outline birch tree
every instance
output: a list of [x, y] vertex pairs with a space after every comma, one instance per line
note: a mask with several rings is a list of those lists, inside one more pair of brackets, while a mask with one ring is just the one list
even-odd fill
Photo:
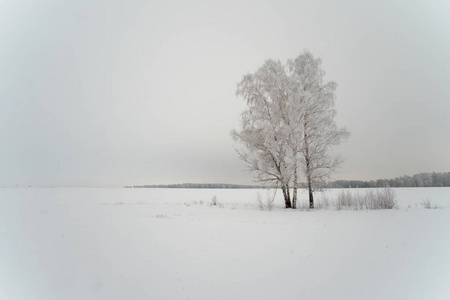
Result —
[[302, 137], [297, 139], [300, 160], [298, 164], [301, 168], [306, 180], [308, 191], [310, 208], [314, 208], [314, 184], [329, 178], [342, 163], [342, 159], [338, 156], [331, 153], [331, 148], [336, 145], [347, 139], [350, 133], [344, 128], [338, 128], [334, 119], [336, 115], [336, 111], [334, 107], [335, 95], [335, 91], [338, 85], [333, 81], [325, 82], [323, 78], [325, 74], [321, 67], [321, 59], [313, 57], [310, 53], [306, 51], [293, 60], [289, 60], [287, 64], [289, 70], [292, 83], [295, 87], [293, 96], [294, 102], [294, 107], [298, 107], [294, 116], [295, 120], [294, 128]]
[[[238, 85], [236, 94], [246, 99], [247, 109], [241, 115], [241, 131], [233, 131], [232, 135], [236, 141], [241, 142], [244, 147], [237, 152], [247, 164], [249, 170], [255, 172], [255, 180], [269, 185], [281, 187], [287, 208], [296, 208], [297, 196], [297, 190], [300, 178], [304, 178], [308, 185], [310, 208], [314, 208], [314, 183], [326, 179], [334, 172], [341, 162], [340, 158], [330, 154], [331, 148], [344, 140], [349, 134], [346, 129], [339, 129], [334, 120], [336, 113], [334, 107], [335, 91], [337, 86], [335, 82], [324, 82], [323, 77], [325, 73], [321, 68], [321, 62], [306, 51], [293, 60], [288, 60], [285, 66], [278, 61], [268, 60], [253, 74], [247, 74]], [[290, 187], [294, 188], [291, 203]]]
[[232, 135], [235, 140], [241, 142], [243, 147], [237, 151], [242, 160], [246, 162], [249, 170], [255, 172], [255, 181], [261, 182], [265, 185], [280, 187], [283, 193], [286, 208], [292, 208], [289, 185], [291, 177], [287, 140], [284, 133], [285, 129], [282, 115], [287, 79], [285, 68], [279, 61], [268, 60], [253, 74], [247, 74], [238, 85], [236, 94], [243, 97], [246, 101], [248, 108], [241, 115], [242, 131], [233, 130]]

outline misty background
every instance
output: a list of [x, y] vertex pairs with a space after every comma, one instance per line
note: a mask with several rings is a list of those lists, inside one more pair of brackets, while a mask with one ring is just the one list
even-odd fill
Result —
[[239, 117], [245, 106], [244, 100], [235, 97], [236, 85], [245, 73], [254, 71], [268, 58], [279, 59], [283, 62], [298, 55], [305, 49], [322, 60], [327, 79], [338, 82], [336, 105], [338, 125], [347, 127], [352, 133], [351, 139], [335, 149], [346, 159], [341, 170], [334, 178], [366, 180], [395, 177], [423, 172], [448, 172], [450, 168], [450, 84], [450, 3], [445, 1], [245, 1], [97, 1], [44, 1], [0, 1], [0, 186], [113, 186], [192, 182], [252, 184], [252, 175], [243, 171], [245, 166], [234, 151], [230, 131], [239, 126]]

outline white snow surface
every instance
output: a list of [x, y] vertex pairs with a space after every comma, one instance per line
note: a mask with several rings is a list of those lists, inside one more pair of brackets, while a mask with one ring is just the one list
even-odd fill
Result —
[[[0, 189], [0, 300], [62, 299], [284, 299], [450, 299], [450, 188], [433, 188], [395, 189], [400, 208], [392, 210], [362, 211], [349, 210], [337, 211], [333, 208], [307, 211], [282, 209], [281, 193], [277, 194], [276, 207], [271, 211], [259, 211], [256, 205], [256, 190], [140, 189], [112, 189], [21, 188], [15, 189]], [[439, 209], [423, 209], [421, 202], [428, 197]], [[324, 193], [332, 198], [337, 196], [340, 190], [330, 190]], [[218, 198], [219, 206], [208, 205], [214, 195]], [[307, 193], [301, 192], [301, 201], [306, 201]], [[264, 199], [266, 191], [259, 191]]]

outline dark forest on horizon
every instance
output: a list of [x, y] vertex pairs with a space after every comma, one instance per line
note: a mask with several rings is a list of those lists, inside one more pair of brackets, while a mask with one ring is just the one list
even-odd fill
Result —
[[[339, 180], [327, 182], [321, 182], [315, 183], [315, 188], [378, 188], [387, 186], [392, 187], [450, 187], [450, 172], [438, 173], [437, 171], [432, 173], [421, 173], [410, 176], [406, 175], [392, 179], [381, 179], [368, 181], [354, 180]], [[255, 189], [264, 188], [264, 186], [258, 185], [244, 185], [215, 183], [184, 183], [182, 184], [148, 185], [143, 185], [125, 186], [125, 188], [185, 188], [208, 189]], [[307, 188], [306, 183], [300, 183], [299, 188]]]

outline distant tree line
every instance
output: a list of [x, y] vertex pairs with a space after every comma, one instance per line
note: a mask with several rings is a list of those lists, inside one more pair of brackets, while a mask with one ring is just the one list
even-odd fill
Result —
[[258, 189], [262, 188], [261, 186], [243, 185], [230, 184], [216, 183], [186, 183], [182, 184], [177, 184], [155, 185], [141, 185], [125, 186], [125, 188], [177, 188], [198, 189]]
[[[324, 181], [315, 183], [314, 189], [341, 188], [380, 188], [388, 186], [391, 187], [450, 187], [450, 172], [439, 173], [435, 172], [431, 173], [421, 173], [410, 176], [406, 175], [392, 179], [381, 179], [368, 181], [354, 180], [340, 180], [328, 182]], [[241, 185], [217, 183], [186, 183], [182, 184], [152, 185], [141, 185], [125, 186], [125, 188], [180, 188], [203, 189], [260, 189], [264, 187], [260, 185]], [[300, 183], [297, 188], [308, 188], [308, 183]]]
[[410, 176], [406, 175], [392, 179], [381, 179], [368, 181], [352, 180], [339, 180], [331, 182], [323, 182], [317, 187], [326, 188], [378, 188], [387, 186], [394, 187], [450, 187], [450, 172], [438, 173], [434, 172], [432, 173], [421, 173]]

